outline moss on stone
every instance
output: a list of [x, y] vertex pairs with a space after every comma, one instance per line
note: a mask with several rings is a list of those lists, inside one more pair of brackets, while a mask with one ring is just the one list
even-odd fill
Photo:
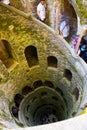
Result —
[[87, 5], [82, 3], [82, 1], [80, 0], [76, 0], [77, 3], [79, 8], [80, 15], [81, 23], [83, 24], [87, 24], [87, 19], [86, 21], [87, 17]]

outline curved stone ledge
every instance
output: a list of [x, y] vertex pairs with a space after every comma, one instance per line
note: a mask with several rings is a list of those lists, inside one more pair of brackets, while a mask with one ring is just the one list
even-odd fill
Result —
[[[73, 118], [63, 121], [55, 123], [45, 125], [32, 127], [20, 128], [22, 129], [19, 128], [18, 130], [55, 130], [53, 129], [58, 130], [84, 130], [82, 129], [87, 130], [87, 114], [86, 114], [84, 115], [83, 115]], [[11, 129], [14, 130], [16, 129]]]

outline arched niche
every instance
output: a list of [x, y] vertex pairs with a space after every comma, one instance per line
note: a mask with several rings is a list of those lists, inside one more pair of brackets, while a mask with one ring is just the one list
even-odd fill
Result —
[[76, 89], [75, 87], [72, 93], [75, 98], [75, 101], [77, 101], [79, 97], [79, 90], [76, 86]]
[[23, 95], [22, 95], [18, 93], [14, 96], [14, 102], [16, 107], [20, 107], [19, 106], [23, 98]]
[[69, 69], [65, 69], [64, 71], [64, 75], [62, 75], [70, 81], [72, 80], [72, 74], [70, 70]]
[[50, 88], [54, 88], [54, 86], [52, 82], [47, 80], [44, 82], [44, 85], [50, 87]]
[[34, 82], [33, 85], [34, 89], [35, 89], [43, 85], [43, 82], [40, 80], [38, 80]]
[[58, 62], [56, 57], [52, 56], [48, 56], [50, 57], [47, 57], [47, 61], [48, 67], [52, 67], [57, 68], [57, 62]]
[[18, 108], [16, 106], [12, 106], [12, 113], [14, 117], [18, 118]]
[[14, 63], [13, 56], [12, 58], [11, 48], [9, 42], [6, 40], [0, 40], [0, 58], [5, 66], [8, 68]]
[[33, 46], [28, 46], [27, 48], [26, 46], [25, 52], [25, 56], [28, 63], [29, 67], [32, 67], [39, 64], [37, 52], [37, 48]]
[[32, 88], [29, 86], [25, 86], [22, 90], [22, 95], [26, 95], [32, 91]]

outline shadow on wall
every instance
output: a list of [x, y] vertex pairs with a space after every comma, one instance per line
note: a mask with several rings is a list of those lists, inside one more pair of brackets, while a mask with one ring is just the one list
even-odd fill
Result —
[[0, 43], [0, 58], [4, 65], [8, 68], [14, 63], [13, 57], [11, 52], [11, 48], [9, 42], [5, 40], [1, 40]]

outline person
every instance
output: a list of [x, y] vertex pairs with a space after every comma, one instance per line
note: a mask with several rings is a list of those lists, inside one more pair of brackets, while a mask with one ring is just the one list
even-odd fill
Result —
[[78, 54], [87, 64], [87, 34], [86, 34], [82, 36], [80, 43]]
[[77, 50], [77, 46], [79, 39], [79, 35], [74, 35], [74, 36], [71, 43], [72, 43], [71, 46], [71, 47], [74, 51], [74, 52], [78, 53], [77, 52], [76, 48]]
[[78, 54], [80, 44], [81, 44], [82, 37], [86, 35], [87, 33], [87, 29], [83, 30], [81, 34], [79, 36], [78, 42], [76, 48], [76, 53]]
[[7, 5], [10, 5], [10, 1], [8, 0], [1, 0], [1, 2]]
[[38, 4], [37, 9], [37, 14], [39, 18], [40, 21], [45, 22], [46, 16], [46, 5], [45, 0], [40, 0], [42, 1]]
[[64, 37], [65, 39], [69, 36], [70, 28], [69, 24], [70, 20], [71, 19], [67, 18], [61, 22], [59, 26], [59, 33], [62, 37], [63, 35], [63, 39]]

